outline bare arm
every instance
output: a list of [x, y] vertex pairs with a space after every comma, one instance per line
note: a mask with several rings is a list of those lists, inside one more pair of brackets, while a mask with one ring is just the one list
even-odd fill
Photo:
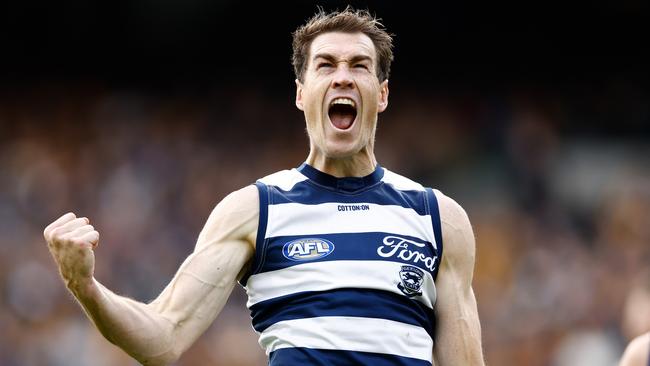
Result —
[[475, 240], [469, 220], [464, 210], [454, 201], [448, 197], [440, 194], [438, 198], [440, 208], [444, 248], [441, 266], [436, 280], [437, 296], [436, 310], [437, 326], [436, 338], [433, 352], [436, 366], [466, 365], [471, 366], [484, 365], [481, 342], [481, 331], [475, 296], [471, 285], [473, 276], [475, 253]]
[[66, 214], [45, 229], [44, 234], [51, 252], [68, 287], [81, 304], [89, 317], [106, 338], [145, 365], [161, 365], [173, 362], [199, 337], [212, 322], [223, 307], [244, 267], [254, 252], [254, 239], [257, 229], [259, 206], [257, 190], [253, 185], [232, 193], [218, 204], [211, 214], [199, 236], [194, 252], [185, 260], [172, 280], [159, 296], [148, 305], [115, 294], [94, 279], [94, 249], [100, 237], [86, 218], [76, 218], [74, 214]]
[[637, 337], [630, 342], [625, 351], [620, 362], [619, 366], [645, 366], [650, 363], [648, 359], [650, 354], [650, 333], [647, 333]]

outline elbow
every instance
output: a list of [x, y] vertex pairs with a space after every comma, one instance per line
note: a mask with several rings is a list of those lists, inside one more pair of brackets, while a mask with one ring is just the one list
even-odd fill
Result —
[[[160, 332], [157, 337], [153, 337], [147, 342], [136, 349], [132, 348], [133, 352], [126, 352], [143, 365], [151, 366], [170, 365], [178, 361], [184, 351], [179, 348], [178, 338], [175, 332], [173, 330], [169, 332]], [[164, 333], [164, 337], [160, 335]]]
[[137, 357], [134, 356], [135, 359], [143, 365], [148, 366], [163, 366], [172, 364], [177, 361], [178, 361], [181, 355], [172, 351], [168, 351], [163, 354], [152, 356], [143, 356], [141, 355]]

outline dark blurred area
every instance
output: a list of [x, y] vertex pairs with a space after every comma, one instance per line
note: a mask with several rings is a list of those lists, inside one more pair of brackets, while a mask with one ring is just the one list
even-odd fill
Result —
[[[89, 217], [102, 236], [97, 252], [97, 279], [118, 293], [146, 302], [156, 297], [188, 253], [211, 210], [226, 194], [277, 170], [298, 166], [307, 156], [308, 144], [302, 115], [294, 106], [294, 78], [291, 65], [291, 32], [317, 10], [314, 2], [157, 1], [142, 0], [125, 2], [10, 2], [0, 11], [0, 325], [0, 365], [102, 365], [135, 364], [99, 336], [59, 279], [42, 237], [43, 227], [68, 210]], [[643, 269], [650, 267], [650, 86], [647, 47], [649, 5], [642, 1], [598, 2], [580, 6], [548, 3], [508, 6], [434, 2], [428, 5], [377, 1], [350, 3], [376, 13], [395, 36], [395, 59], [390, 80], [390, 106], [379, 120], [377, 155], [381, 165], [449, 194], [467, 209], [477, 237], [477, 260], [474, 280], [488, 365], [613, 366], [622, 352], [624, 343], [650, 323], [631, 330], [621, 324], [628, 294]], [[182, 365], [258, 365], [266, 362], [250, 324], [243, 292], [238, 288], [217, 321], [177, 364]], [[324, 2], [324, 9], [344, 8], [344, 2]]]

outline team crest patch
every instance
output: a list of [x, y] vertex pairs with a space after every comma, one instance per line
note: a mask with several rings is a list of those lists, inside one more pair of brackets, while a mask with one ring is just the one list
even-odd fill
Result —
[[397, 286], [403, 293], [409, 297], [419, 296], [422, 295], [421, 288], [424, 278], [424, 272], [420, 269], [414, 266], [404, 265], [401, 269], [399, 273], [401, 281]]
[[283, 247], [282, 251], [285, 258], [294, 261], [303, 261], [312, 260], [324, 257], [330, 254], [334, 251], [334, 244], [329, 240], [317, 238], [306, 238], [304, 239], [299, 239], [288, 242]]

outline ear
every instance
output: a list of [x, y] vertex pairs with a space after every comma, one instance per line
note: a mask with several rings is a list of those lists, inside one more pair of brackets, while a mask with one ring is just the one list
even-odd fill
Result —
[[295, 79], [296, 87], [296, 95], [295, 104], [298, 109], [302, 111], [304, 111], [302, 96], [303, 86], [301, 82], [297, 79]]
[[378, 108], [378, 112], [380, 113], [384, 111], [387, 107], [388, 105], [388, 94], [389, 96], [388, 80], [386, 79], [380, 84], [380, 88]]

